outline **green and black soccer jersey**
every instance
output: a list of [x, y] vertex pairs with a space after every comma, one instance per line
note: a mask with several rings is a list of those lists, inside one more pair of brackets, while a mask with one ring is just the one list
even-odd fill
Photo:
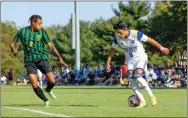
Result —
[[13, 42], [16, 42], [21, 41], [24, 49], [24, 61], [26, 62], [30, 62], [37, 59], [46, 59], [48, 58], [48, 54], [44, 47], [45, 42], [47, 45], [50, 41], [50, 40], [45, 30], [43, 29], [40, 30], [36, 32], [31, 32], [30, 27], [30, 26], [23, 28], [19, 30], [13, 40]]

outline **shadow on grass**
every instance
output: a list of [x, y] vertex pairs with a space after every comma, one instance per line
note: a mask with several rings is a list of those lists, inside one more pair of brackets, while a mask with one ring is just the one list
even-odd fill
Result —
[[[12, 104], [10, 105], [2, 105], [2, 107], [29, 107], [33, 106], [36, 107], [40, 107], [44, 105], [40, 104]], [[53, 106], [67, 106], [80, 107], [99, 107], [96, 105], [72, 105], [74, 104], [68, 105], [52, 105], [54, 104], [51, 105], [48, 107]]]
[[81, 107], [99, 107], [96, 105], [66, 105], [64, 106], [68, 106]]
[[2, 105], [2, 107], [23, 107], [36, 106], [42, 106], [42, 104], [12, 104], [10, 105]]

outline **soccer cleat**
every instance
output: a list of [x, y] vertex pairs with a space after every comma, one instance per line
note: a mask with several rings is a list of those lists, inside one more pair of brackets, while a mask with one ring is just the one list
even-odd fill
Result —
[[48, 107], [50, 103], [51, 102], [48, 101], [44, 102], [44, 107]]
[[45, 88], [44, 91], [48, 93], [52, 99], [56, 99], [56, 97], [54, 93], [52, 91], [48, 92], [47, 91]]
[[150, 97], [151, 102], [152, 106], [153, 106], [157, 104], [156, 98], [157, 97], [154, 96]]
[[147, 105], [145, 99], [144, 101], [140, 101], [139, 106], [136, 107], [139, 108], [140, 108], [148, 106]]

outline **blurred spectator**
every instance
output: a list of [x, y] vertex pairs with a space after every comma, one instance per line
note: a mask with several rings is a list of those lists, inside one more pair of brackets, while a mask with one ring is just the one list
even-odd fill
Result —
[[148, 69], [146, 73], [146, 79], [147, 81], [149, 86], [152, 87], [157, 87], [157, 76], [152, 67], [152, 65], [148, 64]]
[[170, 67], [171, 69], [171, 73], [169, 73], [169, 74], [166, 86], [169, 87], [171, 87], [176, 88], [181, 86], [180, 83], [181, 71], [180, 70], [176, 70], [175, 67], [175, 65], [171, 65]]
[[121, 76], [120, 80], [121, 78], [123, 79], [119, 81], [121, 81], [121, 85], [125, 85], [128, 86], [129, 85], [127, 73], [127, 69], [126, 64], [123, 64], [120, 69]]
[[78, 82], [80, 79], [79, 80], [80, 76], [78, 73], [76, 76], [75, 74], [75, 77], [71, 84], [73, 85], [77, 84], [75, 85], [78, 85]]
[[7, 84], [7, 80], [8, 81], [6, 77], [5, 76], [1, 76], [1, 84]]
[[68, 84], [72, 84], [73, 80], [75, 79], [75, 75], [73, 71], [70, 71], [70, 77], [68, 81]]
[[13, 76], [13, 70], [11, 68], [9, 72], [8, 71], [8, 76], [9, 84], [11, 84], [12, 86]]
[[88, 75], [88, 78], [86, 82], [86, 85], [94, 85], [95, 83], [95, 79], [94, 81], [95, 75], [96, 74], [92, 71], [90, 71]]
[[38, 69], [37, 70], [38, 80], [38, 84], [41, 89], [42, 89], [42, 76], [43, 76], [42, 72]]
[[115, 74], [114, 72], [115, 76], [115, 80], [113, 84], [118, 85], [120, 85], [120, 81], [121, 75], [120, 66], [118, 64], [115, 68]]
[[17, 78], [16, 85], [27, 85], [27, 82], [25, 78], [21, 76], [18, 76]]
[[[119, 65], [113, 66], [111, 63], [111, 70], [110, 72], [106, 72], [105, 67], [105, 65], [101, 66], [99, 65], [98, 64], [95, 72], [86, 62], [81, 68], [77, 75], [75, 75], [75, 72], [71, 71], [67, 68], [62, 68], [62, 72], [60, 73], [58, 69], [56, 68], [53, 69], [56, 79], [56, 84], [59, 85], [65, 84], [66, 85], [115, 85], [119, 85], [119, 83], [128, 87], [129, 83], [128, 84], [127, 69], [125, 64], [124, 64], [120, 66]], [[168, 66], [164, 68], [159, 68], [158, 65], [152, 66], [153, 65], [148, 65], [148, 69], [144, 76], [145, 76], [146, 79], [150, 87], [168, 87], [172, 88], [185, 87], [187, 86], [187, 80], [186, 69], [184, 69], [184, 66], [180, 66], [180, 68], [176, 68], [175, 65]], [[20, 76], [16, 79], [16, 83], [20, 85], [26, 85], [27, 83], [27, 76], [25, 73], [24, 76]], [[1, 80], [2, 84], [7, 84], [5, 83], [13, 79], [13, 75], [12, 68], [8, 74], [8, 79], [4, 76], [1, 77]], [[45, 84], [47, 83], [47, 80], [45, 76], [42, 76], [42, 83]], [[12, 84], [12, 82], [9, 83]]]
[[61, 74], [64, 79], [64, 84], [68, 85], [66, 84], [70, 83], [68, 81], [70, 77], [70, 71], [68, 67], [64, 67], [62, 74]]
[[96, 76], [100, 77], [100, 75], [102, 72], [103, 68], [99, 67], [101, 66], [99, 64], [96, 70]]
[[[102, 67], [101, 68], [98, 64], [98, 67], [95, 74], [94, 79], [96, 85], [103, 85], [104, 75], [105, 69], [105, 65]], [[99, 71], [99, 66], [100, 68], [100, 69]]]
[[62, 85], [64, 82], [61, 77], [59, 70], [56, 68], [54, 68], [54, 71], [53, 71], [55, 75], [56, 85]]
[[115, 81], [116, 75], [114, 74], [112, 74], [111, 77], [104, 82], [104, 85], [107, 85], [112, 86], [114, 81]]
[[187, 85], [187, 75], [184, 75], [180, 80], [181, 87], [186, 87]]
[[[92, 68], [87, 64], [85, 64], [84, 73], [85, 74], [84, 78], [81, 79], [78, 83], [79, 85], [87, 83], [86, 82], [86, 80], [89, 81], [87, 80], [93, 79], [94, 79], [93, 76], [94, 72]], [[89, 79], [88, 75], [91, 74]], [[92, 81], [94, 80], [90, 80]]]
[[78, 83], [76, 84], [80, 85], [84, 84], [86, 80], [87, 76], [87, 70], [88, 64], [84, 64], [84, 66], [85, 67], [81, 68], [79, 75]]
[[110, 73], [113, 74], [115, 73], [115, 68], [111, 62], [110, 65], [110, 70], [111, 68]]
[[156, 72], [156, 74], [158, 78], [161, 74], [161, 71], [159, 67], [157, 66], [159, 65], [154, 65], [154, 67], [153, 67], [155, 74]]

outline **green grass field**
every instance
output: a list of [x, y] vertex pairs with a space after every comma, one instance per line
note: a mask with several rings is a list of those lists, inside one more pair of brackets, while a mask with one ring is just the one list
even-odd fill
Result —
[[[142, 93], [144, 94], [146, 101], [147, 99], [148, 106], [140, 109], [128, 106], [127, 100], [129, 95], [133, 94], [132, 89], [124, 87], [118, 86], [109, 86], [111, 87], [103, 86], [56, 86], [53, 90], [57, 97], [58, 98], [54, 100], [47, 96], [49, 99], [51, 104], [48, 108], [43, 107], [43, 102], [35, 94], [30, 86], [1, 86], [1, 113], [2, 117], [49, 117], [53, 117], [54, 114], [61, 114], [68, 116], [77, 117], [187, 117], [187, 91], [185, 88], [179, 89], [151, 89], [157, 98], [158, 103], [156, 106], [152, 107], [145, 91], [142, 88]], [[53, 115], [51, 116], [47, 114], [33, 113], [35, 112], [21, 110], [24, 109], [36, 110], [46, 112], [53, 114]], [[22, 108], [20, 109], [11, 109], [13, 108]], [[7, 108], [6, 106], [10, 107], [12, 108]]]

